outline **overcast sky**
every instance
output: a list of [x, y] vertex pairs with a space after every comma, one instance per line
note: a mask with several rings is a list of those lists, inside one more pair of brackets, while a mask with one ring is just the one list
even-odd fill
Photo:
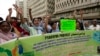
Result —
[[[0, 0], [0, 17], [3, 17], [5, 19], [8, 14], [8, 10], [9, 8], [13, 8], [12, 4], [15, 4], [15, 0]], [[16, 13], [15, 12], [14, 10], [12, 16], [15, 16]]]

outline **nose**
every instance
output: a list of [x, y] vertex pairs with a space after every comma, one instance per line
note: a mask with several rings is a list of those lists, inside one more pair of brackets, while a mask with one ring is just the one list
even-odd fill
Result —
[[2, 27], [5, 29], [7, 29], [7, 26]]

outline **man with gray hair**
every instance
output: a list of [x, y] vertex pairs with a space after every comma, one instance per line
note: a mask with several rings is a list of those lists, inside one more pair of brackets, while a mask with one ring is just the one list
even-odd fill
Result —
[[100, 30], [100, 25], [98, 23], [97, 25], [97, 20], [95, 18], [92, 22], [92, 25], [89, 26], [89, 29], [92, 30]]

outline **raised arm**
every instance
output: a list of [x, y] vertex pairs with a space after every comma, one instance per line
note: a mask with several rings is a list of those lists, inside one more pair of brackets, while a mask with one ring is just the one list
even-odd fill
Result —
[[10, 8], [8, 9], [9, 13], [7, 17], [6, 16], [6, 21], [9, 22], [11, 21], [12, 9], [13, 8]]
[[19, 8], [17, 9], [19, 16], [20, 14], [21, 23], [25, 24], [24, 23], [26, 22], [23, 16], [23, 12], [21, 8]]
[[25, 21], [23, 17], [23, 13], [22, 9], [18, 7], [18, 6], [14, 4], [13, 7], [14, 5], [17, 15], [17, 16], [15, 17], [20, 18], [21, 22], [21, 23], [25, 23]]
[[81, 16], [81, 18], [79, 19], [83, 20], [83, 10], [80, 10], [79, 12]]
[[44, 20], [44, 24], [45, 22], [44, 26], [46, 33], [50, 33], [51, 29], [51, 26], [49, 26], [49, 18], [46, 16]]
[[15, 4], [13, 4], [14, 7], [16, 11], [16, 18], [19, 18], [20, 16], [18, 12], [17, 11], [18, 6]]
[[84, 30], [83, 19], [83, 10], [80, 10], [79, 12], [81, 16], [80, 20], [79, 18], [80, 22], [80, 26], [81, 30]]
[[29, 9], [29, 15], [32, 22], [33, 17], [32, 16], [32, 12], [31, 14], [32, 9]]

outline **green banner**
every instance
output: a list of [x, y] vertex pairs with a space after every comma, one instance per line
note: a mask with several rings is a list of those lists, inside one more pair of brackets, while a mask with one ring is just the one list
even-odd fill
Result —
[[21, 38], [18, 40], [12, 40], [6, 43], [2, 44], [0, 44], [0, 56], [100, 56], [100, 31], [77, 31], [75, 32], [68, 32], [64, 33], [66, 32], [62, 33], [64, 32], [54, 33], [41, 35], [37, 36], [33, 36]]
[[75, 31], [76, 29], [76, 20], [70, 19], [61, 19], [60, 22], [60, 30], [63, 31]]

